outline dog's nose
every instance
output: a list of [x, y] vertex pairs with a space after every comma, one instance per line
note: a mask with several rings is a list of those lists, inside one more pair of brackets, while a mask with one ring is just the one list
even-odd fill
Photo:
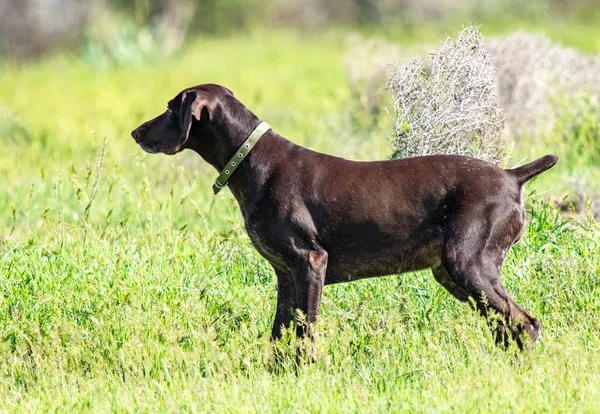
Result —
[[137, 143], [138, 139], [139, 132], [137, 128], [135, 129], [131, 132], [131, 135]]

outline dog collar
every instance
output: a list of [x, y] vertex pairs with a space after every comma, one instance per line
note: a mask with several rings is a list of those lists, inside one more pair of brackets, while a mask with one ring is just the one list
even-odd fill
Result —
[[213, 190], [215, 195], [223, 188], [227, 185], [230, 178], [239, 165], [249, 153], [261, 137], [271, 128], [269, 124], [263, 121], [261, 121], [242, 144], [218, 176], [213, 185]]

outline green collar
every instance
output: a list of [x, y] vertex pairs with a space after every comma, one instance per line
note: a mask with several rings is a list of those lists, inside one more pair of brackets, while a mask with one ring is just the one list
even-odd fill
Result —
[[270, 125], [263, 121], [261, 121], [239, 148], [221, 172], [213, 185], [213, 190], [215, 195], [223, 188], [226, 186], [231, 176], [258, 141], [267, 131], [271, 129]]

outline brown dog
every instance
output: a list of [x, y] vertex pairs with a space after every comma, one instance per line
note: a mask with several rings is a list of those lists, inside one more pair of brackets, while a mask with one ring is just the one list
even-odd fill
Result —
[[[260, 139], [248, 155], [230, 175], [229, 186], [240, 207], [250, 239], [260, 254], [270, 262], [277, 276], [278, 297], [272, 339], [281, 338], [282, 328], [290, 326], [297, 308], [304, 313], [307, 324], [297, 324], [297, 336], [309, 335], [310, 323], [314, 323], [319, 312], [323, 285], [431, 268], [435, 279], [461, 302], [472, 298], [483, 316], [490, 307], [504, 316], [496, 327], [497, 339], [506, 344], [510, 336], [523, 348], [522, 333], [526, 331], [533, 345], [541, 331], [541, 324], [510, 297], [500, 281], [501, 268], [508, 250], [520, 237], [524, 229], [525, 217], [521, 196], [524, 183], [557, 163], [557, 156], [548, 155], [519, 168], [506, 170], [480, 160], [463, 156], [440, 155], [373, 162], [355, 162], [315, 152], [297, 145], [269, 130]], [[223, 86], [208, 84], [185, 89], [169, 102], [166, 112], [138, 127], [132, 134], [137, 143], [148, 153], [174, 154], [185, 148], [193, 150], [219, 171], [223, 170], [261, 121]]]

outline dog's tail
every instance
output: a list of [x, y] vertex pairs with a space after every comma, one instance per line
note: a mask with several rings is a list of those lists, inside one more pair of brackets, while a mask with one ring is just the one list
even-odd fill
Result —
[[524, 183], [538, 175], [554, 166], [558, 162], [559, 158], [554, 155], [547, 155], [530, 163], [520, 167], [508, 170], [506, 171], [512, 174], [520, 185], [524, 184]]

